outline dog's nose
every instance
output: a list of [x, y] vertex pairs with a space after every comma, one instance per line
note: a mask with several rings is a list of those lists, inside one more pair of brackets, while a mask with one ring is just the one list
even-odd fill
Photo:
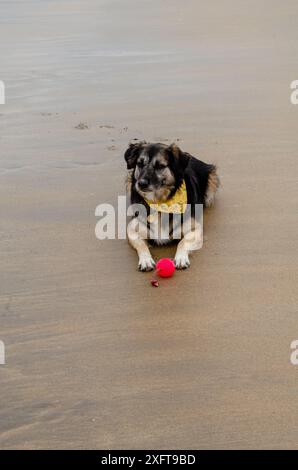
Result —
[[149, 181], [147, 179], [143, 178], [144, 179], [140, 179], [138, 182], [138, 186], [139, 184], [140, 189], [144, 190], [148, 188]]

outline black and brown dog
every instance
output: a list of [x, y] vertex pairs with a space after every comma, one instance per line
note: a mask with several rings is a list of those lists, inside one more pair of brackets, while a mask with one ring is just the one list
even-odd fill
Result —
[[128, 225], [127, 231], [130, 244], [136, 249], [139, 257], [139, 262], [138, 266], [141, 271], [149, 271], [154, 269], [155, 263], [148, 248], [148, 241], [157, 244], [166, 244], [173, 241], [173, 220], [170, 221], [169, 237], [156, 236], [152, 239], [148, 230], [150, 207], [162, 205], [166, 205], [171, 201], [177, 201], [177, 195], [183, 196], [183, 187], [185, 194], [185, 200], [191, 209], [191, 227], [186, 230], [182, 227], [180, 240], [178, 244], [175, 259], [175, 264], [178, 269], [183, 269], [189, 266], [189, 253], [198, 246], [198, 240], [202, 241], [202, 228], [194, 216], [194, 208], [198, 205], [208, 206], [212, 205], [217, 190], [219, 186], [219, 180], [215, 165], [202, 162], [188, 153], [184, 152], [175, 144], [169, 146], [159, 143], [151, 143], [142, 142], [130, 144], [124, 155], [127, 164], [128, 174], [128, 190], [132, 204], [144, 205], [146, 212], [145, 217], [140, 218], [138, 211]]

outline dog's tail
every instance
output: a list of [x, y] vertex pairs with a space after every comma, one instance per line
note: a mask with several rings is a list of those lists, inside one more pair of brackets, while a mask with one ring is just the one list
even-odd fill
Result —
[[210, 165], [210, 169], [208, 177], [207, 186], [204, 201], [206, 207], [209, 207], [213, 205], [215, 199], [215, 195], [220, 185], [220, 181], [219, 177], [217, 173], [217, 169], [215, 165]]

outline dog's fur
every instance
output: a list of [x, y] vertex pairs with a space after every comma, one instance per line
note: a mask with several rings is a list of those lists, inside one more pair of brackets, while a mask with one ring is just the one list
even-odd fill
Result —
[[[124, 155], [128, 170], [127, 187], [132, 204], [144, 204], [149, 215], [149, 207], [144, 198], [153, 203], [163, 202], [171, 198], [184, 180], [186, 185], [187, 195], [187, 203], [191, 206], [192, 228], [187, 234], [182, 229], [182, 239], [178, 244], [175, 259], [175, 266], [180, 269], [186, 268], [190, 265], [189, 258], [189, 252], [194, 249], [194, 244], [197, 243], [198, 238], [202, 238], [202, 231], [194, 217], [194, 209], [196, 204], [202, 204], [206, 207], [212, 205], [217, 190], [219, 186], [219, 180], [215, 165], [205, 163], [182, 151], [175, 143], [169, 146], [159, 143], [153, 143], [141, 142], [130, 144]], [[137, 251], [139, 258], [139, 268], [142, 272], [154, 269], [155, 263], [150, 253], [147, 241], [148, 229], [148, 220], [138, 221], [138, 233], [136, 229], [137, 225], [135, 216], [129, 223], [127, 228], [129, 242]], [[149, 241], [160, 244], [172, 242], [173, 223], [171, 219], [170, 238], [165, 239], [161, 238]]]

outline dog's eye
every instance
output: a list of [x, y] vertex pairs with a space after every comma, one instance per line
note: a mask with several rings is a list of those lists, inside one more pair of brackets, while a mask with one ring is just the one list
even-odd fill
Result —
[[155, 165], [155, 169], [159, 170], [163, 169], [167, 167], [167, 165], [160, 163], [157, 162]]
[[141, 168], [144, 167], [144, 163], [142, 160], [137, 162], [137, 166]]

